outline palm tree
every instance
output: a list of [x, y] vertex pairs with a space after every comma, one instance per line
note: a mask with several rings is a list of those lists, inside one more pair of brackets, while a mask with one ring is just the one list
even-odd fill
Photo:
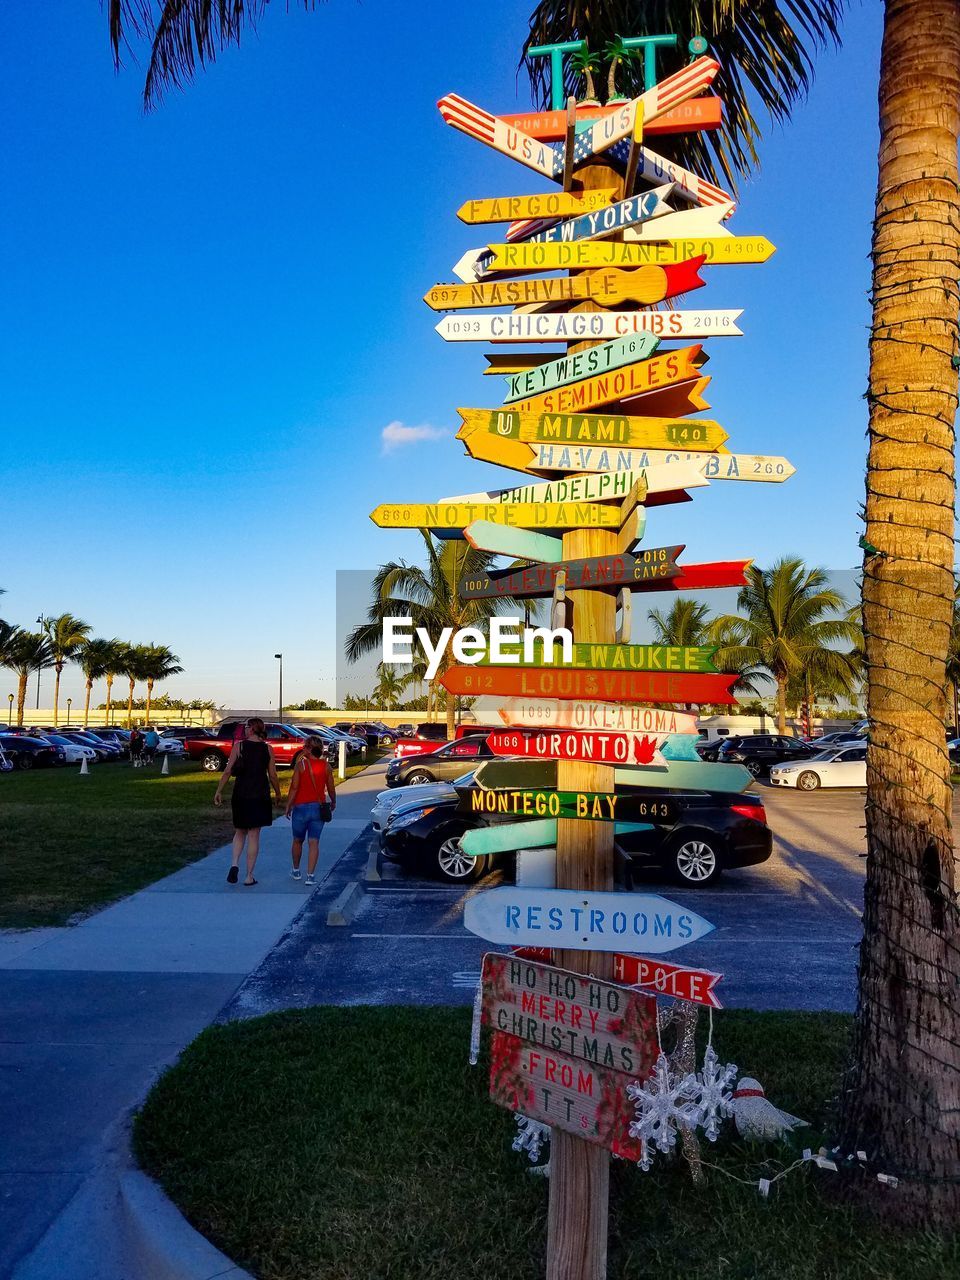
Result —
[[409, 680], [409, 676], [402, 676], [397, 670], [395, 666], [382, 663], [378, 665], [378, 681], [373, 694], [374, 701], [383, 710], [394, 710]]
[[52, 666], [54, 662], [53, 652], [48, 637], [42, 632], [32, 632], [16, 629], [15, 633], [7, 639], [7, 656], [3, 664], [13, 670], [18, 676], [17, 711], [17, 725], [23, 725], [28, 681], [33, 672]]
[[117, 675], [123, 674], [125, 659], [131, 647], [127, 642], [115, 639], [111, 643], [111, 649], [107, 657], [107, 664], [105, 672], [106, 693], [105, 712], [105, 721], [108, 726], [110, 722], [113, 683]]
[[[520, 614], [523, 608], [515, 598], [506, 596], [495, 600], [460, 600], [457, 588], [461, 577], [483, 575], [489, 572], [496, 558], [493, 554], [477, 550], [464, 541], [434, 539], [428, 532], [421, 530], [427, 561], [426, 568], [399, 561], [381, 566], [374, 578], [367, 622], [355, 628], [347, 637], [345, 651], [348, 661], [353, 662], [382, 646], [383, 620], [387, 617], [411, 617], [414, 628], [422, 627], [436, 644], [444, 628], [474, 627], [484, 632], [491, 614]], [[450, 738], [454, 736], [456, 698], [449, 692], [446, 696], [447, 731]], [[441, 675], [452, 662], [448, 647], [437, 673]]]
[[609, 62], [607, 90], [607, 104], [624, 100], [623, 95], [618, 95], [616, 89], [616, 81], [617, 69], [621, 64], [629, 61], [633, 53], [625, 44], [623, 38], [618, 35], [613, 39], [607, 42], [604, 48], [604, 56]]
[[[85, 677], [84, 727], [88, 726], [90, 701], [94, 682], [104, 677], [116, 663], [118, 653], [122, 648], [122, 642], [117, 639], [92, 638], [86, 640], [77, 653], [77, 661]], [[107, 721], [109, 724], [109, 707], [110, 689], [108, 683], [108, 708]]]
[[582, 76], [585, 81], [585, 96], [581, 100], [584, 104], [593, 105], [598, 103], [593, 75], [600, 67], [600, 62], [596, 55], [585, 48], [576, 51], [570, 55], [569, 65], [575, 76]]
[[950, 639], [946, 663], [945, 673], [952, 695], [953, 726], [955, 735], [960, 737], [960, 691], [958, 687], [960, 683], [960, 586], [956, 586], [954, 595]]
[[44, 618], [43, 631], [49, 639], [55, 673], [55, 684], [53, 714], [54, 727], [58, 724], [59, 691], [62, 672], [68, 660], [74, 657], [82, 647], [91, 630], [91, 626], [67, 612], [56, 617]]
[[155, 682], [164, 680], [183, 671], [178, 658], [167, 646], [150, 644], [141, 647], [140, 678], [146, 681], [147, 694], [145, 712], [145, 722], [149, 724], [152, 696]]
[[748, 582], [738, 593], [738, 607], [745, 612], [741, 615], [723, 615], [713, 625], [726, 641], [714, 659], [721, 668], [737, 670], [748, 668], [764, 670], [776, 682], [778, 733], [785, 734], [788, 682], [814, 660], [825, 669], [841, 669], [847, 659], [832, 647], [839, 643], [856, 644], [856, 629], [844, 612], [844, 597], [827, 586], [827, 577], [823, 569], [807, 569], [799, 559], [785, 558], [766, 571], [751, 565], [746, 574]]
[[653, 626], [655, 642], [666, 646], [693, 647], [707, 643], [709, 629], [709, 607], [689, 597], [676, 596], [666, 614], [656, 609], [648, 611], [648, 619]]
[[149, 654], [148, 647], [144, 645], [132, 645], [125, 647], [121, 655], [117, 673], [126, 677], [129, 683], [127, 709], [127, 728], [132, 726], [132, 715], [135, 686], [136, 682], [146, 680], [149, 660]]

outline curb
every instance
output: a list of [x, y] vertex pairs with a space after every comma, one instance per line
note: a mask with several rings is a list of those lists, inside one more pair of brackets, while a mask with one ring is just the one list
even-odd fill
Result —
[[359, 880], [355, 880], [345, 887], [329, 909], [326, 922], [328, 926], [345, 926], [351, 923], [360, 905], [360, 900], [363, 896], [363, 889]]
[[380, 882], [382, 879], [381, 871], [382, 867], [381, 855], [381, 851], [378, 840], [373, 840], [363, 876], [364, 881], [369, 882]]
[[129, 1261], [136, 1264], [135, 1273], [139, 1280], [212, 1280], [216, 1277], [226, 1280], [254, 1280], [250, 1273], [236, 1265], [193, 1228], [155, 1182], [140, 1170], [129, 1170], [120, 1175], [120, 1191], [126, 1219]]

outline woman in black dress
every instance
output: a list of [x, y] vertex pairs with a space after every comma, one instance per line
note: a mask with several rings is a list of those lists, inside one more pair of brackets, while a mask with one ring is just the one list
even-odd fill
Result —
[[257, 883], [253, 873], [259, 850], [260, 828], [272, 825], [271, 785], [278, 804], [282, 798], [272, 751], [264, 740], [265, 726], [262, 719], [254, 717], [247, 721], [244, 737], [233, 746], [214, 798], [215, 805], [222, 806], [222, 791], [231, 776], [235, 779], [231, 799], [232, 818], [235, 829], [232, 845], [232, 864], [227, 877], [229, 883], [237, 883], [240, 859], [246, 843], [246, 877], [243, 884], [250, 886]]

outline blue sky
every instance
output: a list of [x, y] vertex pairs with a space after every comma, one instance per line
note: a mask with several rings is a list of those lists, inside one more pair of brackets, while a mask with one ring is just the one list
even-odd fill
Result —
[[[113, 75], [100, 6], [55, 0], [38, 26], [34, 5], [18, 0], [0, 11], [0, 38], [7, 53], [0, 92], [6, 156], [0, 194], [0, 536], [3, 540], [0, 615], [22, 624], [68, 608], [92, 623], [97, 634], [170, 644], [188, 669], [169, 690], [245, 706], [275, 702], [275, 651], [285, 652], [285, 701], [333, 693], [335, 572], [419, 555], [417, 534], [376, 530], [367, 514], [380, 501], [423, 500], [510, 483], [515, 475], [466, 459], [454, 439], [457, 405], [496, 404], [479, 344], [444, 344], [421, 297], [484, 232], [459, 223], [454, 210], [468, 197], [530, 193], [550, 184], [442, 124], [434, 103], [451, 89], [496, 112], [529, 108], [526, 78], [515, 73], [529, 8], [521, 4], [421, 5], [412, 31], [408, 6], [333, 0], [310, 15], [272, 4], [257, 35], [147, 117], [140, 111], [141, 67]], [[647, 541], [686, 544], [689, 561], [751, 556], [762, 564], [789, 552], [836, 569], [856, 563], [864, 456], [870, 226], [876, 170], [876, 76], [882, 11], [874, 4], [851, 12], [842, 53], [822, 55], [812, 96], [786, 129], [769, 129], [759, 173], [743, 187], [732, 231], [769, 236], [779, 250], [766, 266], [714, 268], [690, 306], [742, 307], [745, 338], [708, 341], [711, 407], [738, 452], [786, 453], [799, 471], [786, 485], [714, 484], [687, 504], [650, 515]], [[434, 427], [439, 436], [384, 451], [383, 429], [390, 423]], [[0, 674], [0, 703], [14, 684]], [[62, 697], [81, 693], [71, 674]]]

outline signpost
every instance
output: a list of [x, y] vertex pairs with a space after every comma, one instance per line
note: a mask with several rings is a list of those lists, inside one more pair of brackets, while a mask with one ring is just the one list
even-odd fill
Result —
[[700, 344], [669, 351], [610, 372], [601, 373], [574, 383], [515, 401], [515, 407], [522, 411], [541, 413], [567, 413], [585, 411], [628, 398], [646, 396], [695, 377], [699, 368], [707, 360]]
[[626, 366], [650, 357], [658, 346], [659, 340], [648, 332], [618, 338], [557, 359], [522, 372], [508, 375], [505, 402], [516, 401], [541, 392]]
[[449, 693], [472, 697], [489, 695], [511, 697], [615, 701], [661, 702], [681, 704], [733, 704], [737, 701], [729, 690], [738, 678], [737, 674], [628, 671], [558, 667], [481, 667], [453, 665], [439, 677], [439, 682]]
[[731, 235], [674, 239], [652, 238], [650, 242], [583, 241], [543, 244], [523, 242], [491, 245], [490, 269], [509, 272], [529, 271], [575, 270], [608, 267], [628, 268], [649, 265], [673, 265], [702, 256], [706, 265], [748, 264], [766, 262], [776, 250], [770, 241], [763, 236], [741, 237]]
[[[722, 100], [713, 94], [692, 99], [673, 109], [651, 122], [644, 121], [645, 132], [652, 134], [668, 134], [717, 129], [722, 122]], [[558, 141], [564, 138], [566, 127], [566, 112], [561, 110], [499, 116], [505, 123], [523, 130], [532, 137], [545, 141]], [[577, 130], [581, 132], [586, 123], [608, 114], [617, 108], [577, 103]]]
[[704, 1005], [717, 1010], [723, 1007], [713, 989], [724, 975], [713, 972], [680, 967], [666, 962], [639, 956], [616, 954], [613, 960], [614, 977], [620, 982], [633, 986], [649, 987], [670, 997]]
[[[624, 733], [595, 733], [576, 730], [562, 731], [557, 730], [548, 732], [539, 731], [531, 733], [505, 732], [489, 734], [486, 744], [498, 755], [561, 760], [575, 760], [610, 765], [632, 765], [644, 767], [663, 764], [664, 760], [659, 751], [659, 746], [665, 735]], [[618, 812], [617, 817], [626, 816]]]
[[435, 310], [589, 301], [607, 304], [630, 302], [646, 305], [654, 304], [703, 286], [705, 282], [697, 274], [704, 260], [695, 258], [675, 265], [641, 267], [629, 270], [606, 269], [569, 278], [504, 280], [470, 284], [437, 284], [425, 295], [424, 301]]
[[707, 479], [782, 483], [795, 473], [795, 467], [783, 456], [757, 455], [663, 449], [614, 449], [590, 447], [559, 448], [551, 444], [541, 443], [533, 448], [531, 469], [550, 471], [603, 472], [630, 471], [682, 462], [698, 467]]
[[511, 126], [459, 95], [451, 93], [440, 99], [437, 104], [444, 121], [451, 126], [549, 178], [556, 178], [562, 171], [562, 159], [559, 165], [557, 155], [551, 146], [529, 136], [515, 126]]
[[502, 886], [468, 897], [464, 905], [464, 926], [471, 932], [494, 943], [509, 945], [549, 945], [556, 948], [613, 952], [637, 948], [659, 956], [705, 937], [715, 927], [694, 911], [658, 895], [554, 889], [539, 889]]
[[[571, 668], [617, 669], [711, 673], [717, 671], [711, 660], [717, 649], [712, 646], [668, 646], [657, 644], [625, 644], [573, 643], [571, 658], [563, 664]], [[488, 655], [481, 662], [486, 665], [513, 665], [521, 660], [522, 646], [501, 645], [502, 662], [493, 662]], [[534, 645], [534, 653], [525, 665], [549, 665], [551, 660], [546, 651], [546, 644]], [[558, 643], [554, 647], [555, 654], [561, 647]], [[539, 663], [536, 656], [539, 651]]]
[[[650, 822], [675, 822], [678, 811], [676, 803], [669, 798], [636, 794], [616, 794], [576, 791], [507, 789], [497, 790], [471, 788], [458, 790], [458, 812], [467, 815], [503, 815], [515, 818], [563, 818], [580, 820]], [[654, 742], [650, 747], [653, 759], [642, 763], [659, 763]]]
[[666, 214], [658, 222], [656, 227], [643, 224], [624, 228], [624, 240], [628, 243], [643, 241], [667, 239], [685, 239], [691, 237], [707, 237], [712, 238], [733, 236], [733, 232], [725, 224], [734, 212], [735, 207], [732, 201], [725, 204], [717, 204], [706, 206], [695, 206]]
[[371, 520], [381, 528], [417, 528], [462, 530], [474, 521], [483, 520], [517, 528], [534, 529], [552, 529], [589, 527], [618, 529], [621, 521], [617, 508], [584, 501], [502, 503], [489, 500], [475, 502], [468, 499], [431, 503], [404, 503], [382, 504], [371, 513]]
[[[708, 482], [700, 472], [688, 464], [673, 463], [668, 465], [646, 468], [635, 471], [569, 476], [547, 482], [442, 499], [441, 503], [465, 504], [470, 503], [480, 504], [496, 502], [506, 505], [600, 503], [625, 499], [637, 482], [646, 482], [646, 495], [675, 493], [686, 489], [706, 486]], [[611, 527], [608, 522], [601, 527]]]
[[590, 212], [582, 213], [524, 237], [524, 243], [547, 243], [569, 241], [586, 241], [600, 238], [659, 217], [671, 215], [671, 207], [665, 202], [672, 189], [672, 184], [666, 184]]
[[457, 215], [464, 223], [475, 224], [506, 222], [524, 218], [563, 218], [591, 212], [608, 206], [614, 200], [616, 188], [611, 186], [603, 189], [575, 192], [553, 191], [534, 195], [485, 198], [466, 201], [457, 211]]
[[540, 728], [569, 728], [592, 732], [635, 733], [663, 738], [672, 734], [697, 733], [695, 715], [672, 710], [602, 701], [588, 701], [566, 702], [534, 697], [511, 697], [498, 711], [506, 725]]
[[609, 447], [667, 449], [681, 445], [695, 446], [702, 451], [718, 450], [729, 437], [722, 427], [714, 420], [679, 420], [662, 417], [633, 417], [616, 413], [607, 414], [522, 412], [513, 408], [492, 410], [461, 408], [458, 412], [464, 425], [457, 438], [474, 431], [486, 431], [500, 438], [535, 443], [590, 445]]
[[527, 596], [542, 597], [552, 595], [560, 573], [566, 573], [566, 590], [589, 588], [615, 592], [642, 582], [663, 579], [678, 575], [681, 571], [675, 560], [683, 548], [679, 546], [655, 548], [639, 549], [632, 554], [598, 556], [575, 561], [562, 561], [551, 564], [537, 564], [490, 575], [467, 575], [459, 582], [458, 593], [461, 599], [490, 599], [505, 596]]
[[[695, 204], [704, 206], [733, 204], [732, 195], [677, 163], [666, 159], [648, 148], [640, 147], [637, 178], [657, 185], [669, 181], [674, 183], [677, 190]], [[627, 162], [628, 147], [623, 145], [617, 158], [623, 163]]]
[[664, 339], [700, 339], [708, 337], [743, 336], [736, 322], [743, 310], [725, 309], [618, 312], [512, 312], [492, 315], [454, 314], [445, 317], [434, 327], [446, 342], [481, 341], [499, 343], [605, 340], [634, 333], [647, 332]]
[[549, 561], [562, 558], [562, 540], [522, 530], [514, 530], [490, 521], [478, 520], [466, 526], [463, 531], [466, 541], [474, 548], [498, 554], [539, 561]]

